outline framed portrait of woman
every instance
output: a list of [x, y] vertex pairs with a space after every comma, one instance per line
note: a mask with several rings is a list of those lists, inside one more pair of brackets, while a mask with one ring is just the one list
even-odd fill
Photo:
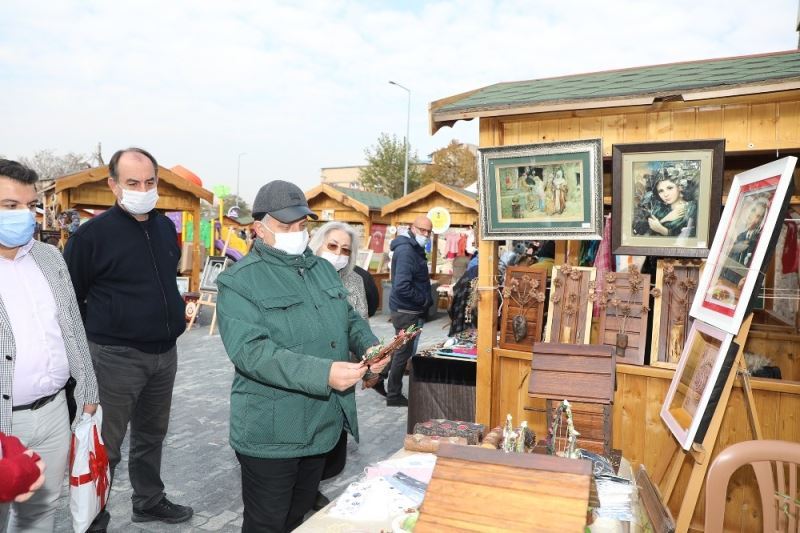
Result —
[[793, 173], [798, 158], [789, 156], [735, 175], [726, 201], [724, 210], [693, 300], [690, 315], [730, 333], [737, 333], [750, 305], [754, 293], [761, 283], [771, 255], [777, 243], [779, 232], [775, 231], [782, 221], [793, 190]]
[[651, 255], [666, 257], [706, 257], [719, 219], [723, 178], [724, 140], [702, 140], [655, 143], [618, 144], [613, 147], [612, 249], [614, 254]]

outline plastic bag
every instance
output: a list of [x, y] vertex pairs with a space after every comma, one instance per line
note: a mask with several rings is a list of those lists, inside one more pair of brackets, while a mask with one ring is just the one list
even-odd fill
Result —
[[110, 490], [110, 474], [109, 463], [102, 437], [102, 411], [99, 405], [94, 415], [83, 413], [73, 433], [71, 442], [69, 476], [70, 486], [70, 508], [73, 524], [73, 528], [76, 533], [84, 533], [107, 502]]

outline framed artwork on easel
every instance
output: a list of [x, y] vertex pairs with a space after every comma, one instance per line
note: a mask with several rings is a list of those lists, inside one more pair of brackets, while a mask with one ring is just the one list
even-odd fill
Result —
[[695, 319], [688, 335], [675, 373], [661, 409], [661, 417], [684, 450], [689, 450], [695, 441], [701, 442], [715, 409], [721, 386], [727, 379], [739, 347], [733, 340], [734, 335]]
[[762, 282], [762, 270], [773, 251], [778, 236], [775, 230], [782, 218], [791, 195], [793, 172], [798, 158], [790, 156], [755, 168], [734, 176], [724, 210], [702, 274], [690, 312], [692, 316], [730, 333], [737, 333], [744, 317], [750, 307], [752, 295]]

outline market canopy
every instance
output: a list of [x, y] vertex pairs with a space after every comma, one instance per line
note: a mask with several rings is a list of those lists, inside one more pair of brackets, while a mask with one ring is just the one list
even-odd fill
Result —
[[444, 126], [451, 126], [459, 120], [470, 120], [477, 117], [495, 117], [559, 111], [650, 105], [657, 101], [690, 101], [800, 89], [800, 50], [737, 57], [712, 59], [623, 69], [516, 82], [503, 82], [434, 101], [429, 106], [430, 130], [432, 134]]

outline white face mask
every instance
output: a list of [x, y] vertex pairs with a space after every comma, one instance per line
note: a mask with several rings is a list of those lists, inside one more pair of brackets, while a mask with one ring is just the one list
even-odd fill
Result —
[[275, 242], [272, 246], [290, 255], [299, 255], [304, 252], [309, 241], [309, 235], [307, 230], [297, 231], [299, 232], [279, 233], [275, 232], [265, 225], [263, 227], [275, 236]]
[[344, 255], [337, 255], [329, 251], [325, 251], [320, 254], [320, 256], [330, 262], [334, 267], [338, 271], [339, 271], [346, 267], [349, 261], [349, 257]]
[[159, 198], [156, 187], [144, 192], [122, 189], [122, 198], [119, 203], [125, 210], [134, 215], [141, 215], [146, 214], [153, 210]]
[[415, 239], [417, 243], [418, 243], [420, 247], [425, 248], [428, 242], [428, 237], [421, 235], [416, 235], [415, 233]]

